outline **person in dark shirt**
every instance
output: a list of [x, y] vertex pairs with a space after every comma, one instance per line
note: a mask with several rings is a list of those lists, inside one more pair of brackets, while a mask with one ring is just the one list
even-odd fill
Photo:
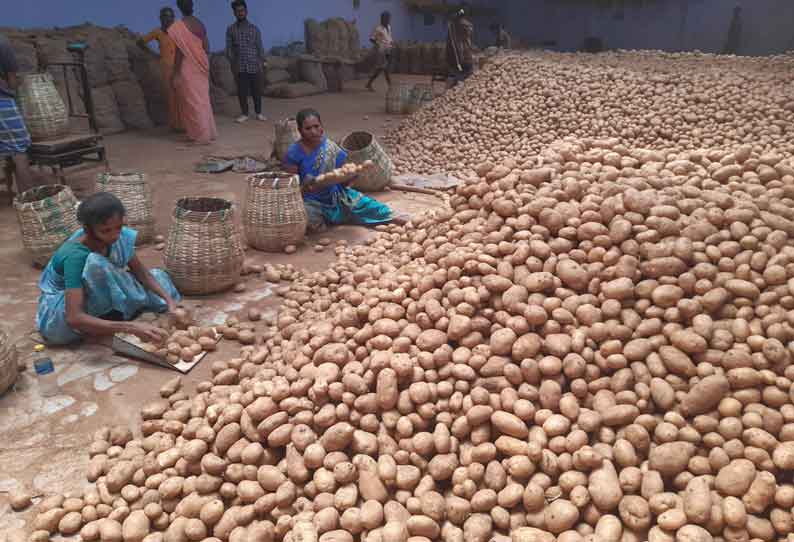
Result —
[[264, 60], [264, 54], [260, 29], [247, 20], [248, 10], [245, 0], [235, 0], [231, 5], [237, 21], [228, 27], [226, 34], [226, 55], [230, 62], [237, 81], [239, 102], [242, 114], [236, 119], [238, 123], [247, 122], [249, 113], [248, 100], [249, 93], [252, 97], [257, 120], [267, 121], [262, 112], [262, 72]]
[[0, 34], [0, 165], [7, 158], [12, 158], [16, 174], [17, 193], [21, 193], [33, 187], [34, 183], [26, 153], [31, 144], [31, 139], [23, 118], [16, 103], [16, 93], [20, 84], [19, 73], [19, 68], [14, 50], [6, 36]]
[[503, 49], [511, 49], [512, 43], [512, 38], [508, 32], [507, 32], [502, 24], [498, 23], [494, 23], [491, 27], [491, 31], [492, 30], [496, 36], [496, 40], [495, 47]]
[[455, 13], [448, 25], [447, 47], [446, 49], [448, 66], [456, 84], [468, 78], [473, 72], [473, 37], [474, 27], [467, 17], [468, 9], [464, 3], [464, 7]]
[[742, 24], [742, 10], [741, 6], [737, 4], [734, 9], [728, 32], [728, 36], [724, 47], [722, 53], [734, 55], [738, 54], [741, 46]]

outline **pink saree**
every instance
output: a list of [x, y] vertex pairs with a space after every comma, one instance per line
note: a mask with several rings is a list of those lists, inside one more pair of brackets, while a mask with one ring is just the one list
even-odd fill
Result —
[[217, 131], [209, 95], [209, 60], [201, 39], [190, 31], [183, 21], [177, 21], [169, 27], [168, 34], [182, 54], [182, 60], [176, 79], [176, 91], [179, 107], [181, 120], [189, 138], [195, 142], [205, 144], [216, 138]]

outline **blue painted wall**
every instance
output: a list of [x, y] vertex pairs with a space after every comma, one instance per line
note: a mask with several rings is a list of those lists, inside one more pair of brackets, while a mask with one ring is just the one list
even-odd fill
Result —
[[[353, 9], [353, 0], [248, 0], [250, 19], [261, 28], [265, 48], [303, 40], [303, 21], [307, 18], [322, 20], [332, 17], [342, 17], [348, 20], [356, 19], [363, 45], [368, 45], [369, 32], [379, 20], [380, 13], [385, 10], [392, 11], [394, 39], [403, 40], [430, 41], [443, 39], [445, 35], [445, 24], [439, 20], [427, 27], [423, 18], [406, 10], [402, 0], [361, 0], [359, 9]], [[159, 8], [168, 5], [175, 6], [175, 0], [29, 0], [22, 2], [11, 0], [0, 0], [0, 26], [34, 28], [77, 25], [87, 22], [102, 26], [124, 25], [137, 33], [147, 32], [158, 25]], [[225, 28], [234, 21], [229, 0], [196, 0], [196, 14], [207, 25], [212, 51], [219, 50], [224, 46]], [[14, 9], [6, 9], [5, 5], [12, 5]]]
[[601, 37], [608, 48], [641, 49], [659, 49], [671, 51], [698, 50], [709, 52], [720, 52], [725, 44], [734, 6], [741, 4], [743, 9], [740, 54], [763, 55], [794, 49], [794, 3], [790, 0], [745, 0], [738, 2], [731, 0], [646, 0], [642, 2], [627, 2], [625, 7], [600, 7], [582, 2], [551, 0], [501, 0], [500, 5], [507, 25], [515, 36], [532, 44], [552, 40], [557, 41], [558, 49], [569, 51], [578, 49], [587, 36]]
[[[724, 45], [734, 4], [734, 0], [649, 0], [623, 8], [601, 8], [582, 2], [554, 0], [480, 0], [473, 3], [499, 7], [502, 18], [515, 37], [533, 43], [554, 39], [561, 50], [576, 50], [588, 35], [600, 36], [610, 48], [649, 48], [669, 50], [687, 50], [720, 51]], [[266, 47], [303, 39], [303, 20], [310, 17], [320, 20], [335, 16], [357, 20], [363, 46], [368, 45], [367, 37], [384, 9], [392, 12], [395, 38], [399, 40], [431, 41], [445, 39], [445, 24], [440, 18], [430, 26], [425, 25], [423, 17], [405, 10], [402, 0], [360, 0], [360, 9], [353, 9], [353, 0], [248, 0], [251, 19], [261, 28]], [[146, 32], [156, 25], [159, 7], [175, 4], [175, 0], [30, 0], [24, 1], [0, 0], [0, 26], [27, 27], [71, 26], [89, 21], [104, 26], [125, 25], [135, 32]], [[742, 53], [759, 55], [780, 52], [794, 48], [794, 0], [743, 0]], [[228, 0], [196, 0], [197, 14], [208, 26], [212, 51], [223, 48], [225, 29], [233, 20]], [[494, 38], [487, 28], [489, 20], [478, 18], [476, 39], [480, 45], [489, 45]]]

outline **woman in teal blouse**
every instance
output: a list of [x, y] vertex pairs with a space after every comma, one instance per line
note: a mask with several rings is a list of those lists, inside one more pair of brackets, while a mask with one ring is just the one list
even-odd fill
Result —
[[37, 316], [37, 327], [48, 344], [67, 344], [86, 338], [102, 339], [119, 332], [132, 334], [148, 342], [160, 342], [166, 338], [164, 331], [150, 324], [131, 321], [145, 311], [163, 312], [175, 309], [180, 296], [167, 274], [161, 270], [149, 270], [135, 255], [136, 231], [122, 225], [126, 211], [116, 196], [104, 192], [92, 195], [81, 203], [77, 212], [79, 221], [83, 227], [62, 244], [53, 256], [42, 274], [39, 285], [41, 291]]

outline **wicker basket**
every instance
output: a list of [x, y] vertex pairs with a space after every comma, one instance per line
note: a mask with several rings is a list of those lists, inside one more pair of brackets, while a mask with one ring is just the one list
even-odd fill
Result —
[[431, 84], [418, 83], [411, 89], [410, 98], [406, 103], [406, 113], [410, 114], [417, 111], [426, 104], [432, 101], [433, 97], [433, 92]]
[[102, 191], [112, 193], [120, 199], [126, 209], [125, 223], [130, 227], [138, 232], [136, 244], [143, 244], [152, 240], [155, 234], [155, 221], [153, 211], [153, 201], [151, 187], [147, 181], [144, 174], [131, 172], [115, 173], [110, 172], [98, 174], [95, 187], [97, 192]]
[[304, 238], [307, 225], [307, 216], [303, 201], [298, 177], [289, 173], [275, 172], [266, 172], [248, 176], [248, 182], [243, 221], [245, 236], [250, 247], [269, 252], [281, 252], [286, 246], [297, 244]]
[[6, 330], [0, 327], [0, 396], [9, 389], [16, 381], [18, 374], [17, 352], [15, 346], [11, 341], [9, 335]]
[[196, 197], [177, 200], [165, 250], [165, 265], [177, 288], [184, 294], [201, 295], [213, 293], [225, 290], [236, 284], [240, 278], [244, 257], [243, 247], [239, 228], [234, 219], [233, 204], [227, 200], [216, 198]]
[[24, 245], [31, 254], [33, 263], [42, 267], [46, 265], [52, 255], [64, 241], [80, 228], [76, 214], [76, 209], [78, 202], [69, 187], [62, 185], [44, 185], [27, 190], [15, 198], [14, 203]]
[[354, 187], [361, 190], [371, 192], [381, 191], [390, 183], [393, 169], [393, 163], [372, 134], [365, 132], [353, 132], [344, 139], [341, 146], [348, 152], [348, 160], [359, 165], [370, 159], [375, 165], [359, 176], [354, 183]]
[[274, 150], [274, 154], [279, 161], [283, 162], [287, 154], [289, 147], [294, 143], [300, 140], [300, 136], [295, 119], [289, 118], [281, 121], [277, 121], [274, 126], [275, 133]]
[[390, 85], [386, 94], [386, 112], [390, 114], [405, 114], [406, 102], [410, 99], [411, 86], [401, 83]]
[[19, 90], [18, 102], [28, 130], [33, 140], [57, 139], [67, 133], [69, 129], [69, 117], [67, 109], [55, 85], [51, 74], [46, 72], [25, 75]]

